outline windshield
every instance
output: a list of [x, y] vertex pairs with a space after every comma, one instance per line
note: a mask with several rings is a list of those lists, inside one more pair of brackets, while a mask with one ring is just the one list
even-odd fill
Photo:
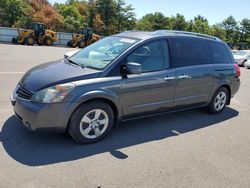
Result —
[[80, 65], [84, 67], [88, 67], [98, 69], [103, 69], [113, 61], [113, 60], [138, 41], [137, 39], [126, 38], [122, 37], [107, 37], [85, 48], [77, 53], [71, 57], [70, 58], [71, 61]]
[[234, 53], [235, 55], [244, 56], [248, 54], [246, 51], [238, 51]]

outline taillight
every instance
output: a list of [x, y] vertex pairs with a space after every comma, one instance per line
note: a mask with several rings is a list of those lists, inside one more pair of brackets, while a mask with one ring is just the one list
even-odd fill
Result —
[[242, 76], [241, 75], [241, 73], [240, 68], [238, 64], [234, 64], [234, 67], [236, 71], [238, 77]]

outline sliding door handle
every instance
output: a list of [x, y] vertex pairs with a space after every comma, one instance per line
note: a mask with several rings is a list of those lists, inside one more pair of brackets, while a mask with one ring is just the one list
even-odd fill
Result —
[[167, 76], [163, 78], [165, 79], [163, 80], [168, 81], [175, 80], [177, 78], [173, 76]]
[[177, 77], [180, 79], [188, 79], [193, 78], [191, 76], [187, 75], [182, 75]]

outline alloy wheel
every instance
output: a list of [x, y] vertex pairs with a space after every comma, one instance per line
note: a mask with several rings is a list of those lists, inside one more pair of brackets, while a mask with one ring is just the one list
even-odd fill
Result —
[[80, 131], [82, 135], [86, 138], [90, 139], [94, 139], [102, 135], [108, 127], [109, 122], [109, 118], [107, 114], [104, 110], [100, 109], [95, 109], [86, 113], [83, 117], [80, 122]]

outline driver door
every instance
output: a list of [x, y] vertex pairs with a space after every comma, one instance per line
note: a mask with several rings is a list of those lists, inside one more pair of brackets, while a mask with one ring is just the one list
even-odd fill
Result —
[[127, 78], [122, 79], [121, 88], [121, 98], [123, 106], [123, 114], [126, 119], [133, 116], [144, 115], [160, 112], [168, 108], [173, 106], [175, 91], [175, 78], [176, 74], [175, 69], [169, 69], [169, 59], [168, 46], [167, 41], [162, 39], [151, 42], [146, 43], [139, 47], [135, 50], [126, 58], [126, 62], [134, 62], [142, 64], [142, 73], [138, 75], [135, 74], [127, 75]]

